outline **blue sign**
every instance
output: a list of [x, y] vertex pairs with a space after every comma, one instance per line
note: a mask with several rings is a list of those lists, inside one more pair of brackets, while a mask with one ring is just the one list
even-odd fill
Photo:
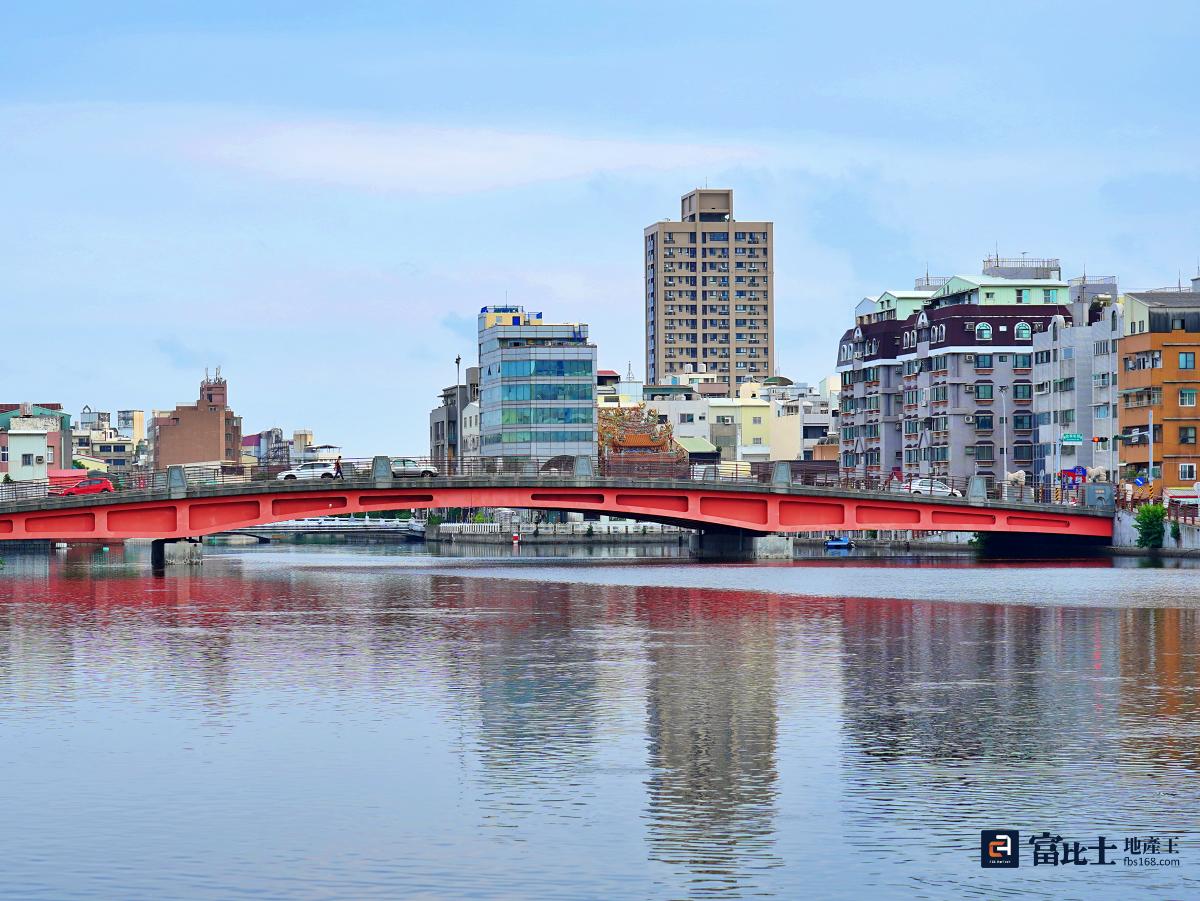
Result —
[[1073, 472], [1077, 475], [1082, 476], [1086, 475], [1086, 467], [1082, 466], [1075, 466]]
[[1147, 482], [1146, 478], [1142, 476], [1137, 476], [1134, 480], [1134, 484], [1138, 486], [1146, 486]]

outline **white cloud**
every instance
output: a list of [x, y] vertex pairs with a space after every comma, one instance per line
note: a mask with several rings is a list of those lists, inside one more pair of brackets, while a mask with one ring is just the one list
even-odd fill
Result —
[[507, 131], [477, 128], [374, 124], [345, 121], [278, 121], [236, 124], [218, 135], [197, 140], [187, 150], [193, 157], [281, 179], [316, 182], [371, 190], [459, 194], [589, 176], [601, 172], [665, 171], [753, 162], [763, 155], [758, 148], [743, 145], [587, 138], [558, 134]]

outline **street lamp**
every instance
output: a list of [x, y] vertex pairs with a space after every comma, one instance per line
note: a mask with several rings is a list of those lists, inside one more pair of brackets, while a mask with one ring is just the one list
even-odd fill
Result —
[[455, 453], [454, 458], [455, 470], [461, 473], [462, 429], [462, 399], [459, 387], [461, 383], [461, 355], [456, 355], [456, 376], [454, 392], [456, 417]]
[[1000, 449], [1003, 493], [1001, 497], [1007, 497], [1008, 470], [1007, 465], [1008, 457], [1007, 452], [1008, 444], [1007, 399], [1007, 385], [1000, 385], [999, 389], [1001, 398], [1001, 445]]

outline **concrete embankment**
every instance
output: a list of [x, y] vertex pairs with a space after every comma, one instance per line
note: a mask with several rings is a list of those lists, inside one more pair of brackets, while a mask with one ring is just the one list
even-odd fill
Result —
[[1166, 557], [1200, 557], [1200, 524], [1188, 522], [1178, 522], [1179, 539], [1172, 538], [1172, 519], [1165, 522], [1164, 547], [1152, 551], [1137, 546], [1136, 512], [1119, 509], [1115, 515], [1113, 541], [1110, 552], [1122, 556], [1139, 556], [1156, 555]]

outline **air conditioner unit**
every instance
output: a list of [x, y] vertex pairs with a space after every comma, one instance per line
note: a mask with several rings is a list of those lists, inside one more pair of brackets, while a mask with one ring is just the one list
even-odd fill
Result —
[[969, 363], [974, 363], [975, 359], [975, 354], [965, 354], [963, 358], [964, 362]]
[[971, 446], [967, 446], [963, 449], [966, 456], [975, 456], [975, 447]]
[[970, 394], [975, 394], [975, 385], [964, 385], [964, 389], [965, 393]]
[[970, 414], [963, 416], [963, 422], [966, 424], [973, 424], [975, 421], [975, 416]]
[[35, 463], [39, 465], [45, 463], [45, 457], [40, 455], [35, 457]]

